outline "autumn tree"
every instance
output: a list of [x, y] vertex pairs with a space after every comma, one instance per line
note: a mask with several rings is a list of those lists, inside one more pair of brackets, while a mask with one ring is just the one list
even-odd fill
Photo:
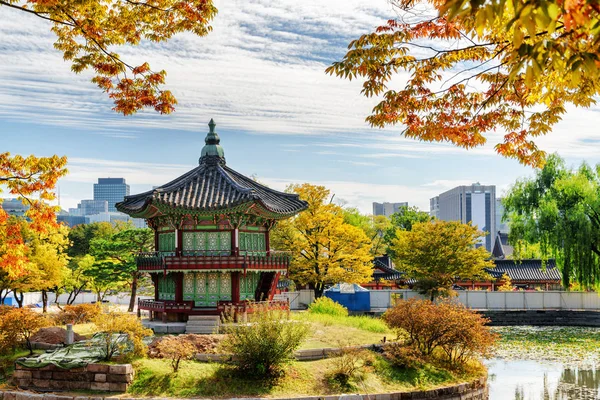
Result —
[[398, 14], [383, 26], [351, 42], [345, 58], [326, 69], [329, 74], [363, 81], [362, 95], [381, 99], [366, 120], [373, 126], [382, 128], [390, 125], [403, 124], [403, 136], [426, 141], [447, 142], [467, 149], [482, 145], [487, 141], [486, 133], [499, 129], [504, 135], [503, 141], [496, 144], [496, 151], [506, 157], [516, 158], [523, 164], [539, 167], [543, 165], [546, 154], [532, 141], [535, 137], [549, 133], [566, 112], [568, 106], [588, 107], [594, 104], [600, 89], [599, 70], [599, 32], [597, 28], [600, 6], [594, 2], [546, 0], [520, 1], [499, 0], [490, 2], [470, 0], [390, 0]]
[[151, 107], [163, 115], [173, 112], [176, 100], [170, 91], [161, 89], [167, 73], [163, 70], [154, 72], [146, 61], [135, 66], [122, 59], [113, 49], [118, 46], [138, 46], [143, 39], [153, 42], [166, 42], [177, 33], [189, 32], [199, 36], [206, 36], [212, 29], [209, 24], [217, 12], [211, 0], [151, 0], [143, 1], [121, 0], [112, 1], [102, 0], [68, 1], [60, 0], [0, 0], [0, 9], [9, 7], [38, 17], [46, 22], [57, 38], [54, 47], [63, 53], [63, 58], [72, 63], [71, 68], [73, 72], [78, 73], [90, 69], [94, 72], [93, 82], [114, 101], [114, 110], [125, 115], [129, 115], [145, 107]]
[[372, 279], [372, 268], [371, 241], [361, 229], [344, 222], [344, 213], [341, 207], [330, 202], [330, 191], [323, 187], [306, 183], [301, 185], [292, 185], [289, 190], [299, 195], [301, 199], [308, 202], [308, 209], [291, 219], [280, 222], [271, 235], [272, 248], [291, 252], [293, 258], [289, 269], [290, 279], [300, 284], [308, 284], [314, 288], [316, 298], [321, 296], [327, 284], [335, 284], [341, 282], [364, 284]]
[[[55, 198], [53, 190], [58, 179], [66, 174], [66, 157], [60, 157], [56, 156], [39, 158], [34, 156], [24, 157], [18, 155], [12, 156], [8, 153], [0, 153], [0, 193], [6, 188], [9, 194], [16, 196], [30, 207], [24, 215], [30, 220], [29, 227], [34, 231], [43, 234], [57, 228], [55, 210], [47, 203]], [[13, 279], [25, 274], [29, 259], [27, 255], [28, 248], [23, 237], [22, 225], [18, 219], [11, 219], [0, 206], [0, 275], [6, 274], [9, 279]]]
[[401, 206], [399, 210], [390, 216], [390, 222], [384, 234], [383, 238], [388, 248], [388, 254], [394, 258], [394, 251], [391, 245], [396, 238], [397, 232], [399, 230], [406, 231], [410, 231], [414, 224], [432, 221], [435, 218], [431, 216], [427, 212], [421, 211], [416, 207], [412, 206]]
[[146, 228], [144, 229], [130, 229], [124, 230], [113, 235], [108, 239], [98, 239], [92, 242], [92, 253], [96, 259], [102, 265], [105, 272], [110, 278], [111, 270], [116, 282], [126, 276], [131, 289], [131, 294], [128, 312], [132, 312], [134, 308], [137, 294], [138, 282], [142, 274], [137, 268], [136, 256], [139, 252], [152, 251], [154, 244], [154, 235], [151, 229]]
[[510, 277], [505, 273], [504, 273], [501, 278], [499, 278], [497, 282], [501, 284], [497, 286], [497, 290], [500, 291], [513, 291], [515, 288], [512, 283], [512, 281]]
[[398, 230], [396, 239], [391, 243], [395, 256], [394, 261], [401, 271], [405, 271], [408, 277], [414, 278], [417, 282], [416, 287], [421, 293], [429, 295], [432, 300], [436, 297], [450, 294], [454, 283], [456, 279], [472, 280], [489, 276], [483, 268], [493, 268], [494, 264], [485, 248], [478, 245], [482, 234], [476, 227], [456, 221], [437, 221], [413, 224], [411, 231]]
[[40, 329], [51, 324], [47, 317], [28, 308], [17, 308], [4, 313], [0, 317], [0, 332], [3, 332], [6, 340], [10, 342], [13, 348], [19, 343], [24, 343], [26, 348], [30, 351], [30, 355], [34, 354], [31, 342], [31, 337]]
[[515, 254], [527, 254], [527, 249], [538, 248], [543, 259], [556, 258], [556, 263], [562, 274], [563, 286], [568, 289], [573, 282], [587, 289], [595, 288], [600, 282], [600, 165], [595, 168], [583, 163], [577, 171], [567, 168], [564, 161], [556, 155], [551, 155], [543, 169], [537, 171], [535, 177], [517, 181], [510, 190], [504, 201], [505, 211], [511, 221], [509, 239], [515, 246]]

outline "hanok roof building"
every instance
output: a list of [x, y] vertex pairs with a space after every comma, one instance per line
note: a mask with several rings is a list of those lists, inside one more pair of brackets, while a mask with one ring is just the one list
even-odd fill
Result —
[[155, 300], [140, 300], [137, 308], [151, 311], [154, 317], [167, 321], [186, 321], [189, 315], [203, 315], [220, 314], [226, 305], [243, 306], [247, 300], [259, 301], [272, 299], [280, 276], [288, 271], [289, 257], [284, 254], [272, 252], [269, 243], [269, 232], [278, 220], [293, 216], [307, 207], [307, 203], [299, 199], [297, 195], [280, 192], [264, 186], [226, 166], [224, 154], [218, 134], [214, 130], [216, 123], [211, 119], [198, 167], [170, 182], [145, 193], [128, 196], [116, 206], [118, 210], [136, 218], [144, 218], [155, 233], [155, 252], [140, 254], [138, 258], [138, 270], [150, 273], [155, 287]]

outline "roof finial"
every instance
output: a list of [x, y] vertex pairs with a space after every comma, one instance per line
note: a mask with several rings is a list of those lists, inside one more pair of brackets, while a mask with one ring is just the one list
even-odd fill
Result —
[[214, 163], [225, 164], [224, 151], [220, 144], [220, 139], [218, 135], [214, 130], [216, 126], [216, 124], [212, 118], [208, 124], [209, 128], [209, 132], [205, 139], [205, 145], [202, 150], [200, 159], [199, 160], [200, 164], [205, 163], [212, 163], [214, 160]]

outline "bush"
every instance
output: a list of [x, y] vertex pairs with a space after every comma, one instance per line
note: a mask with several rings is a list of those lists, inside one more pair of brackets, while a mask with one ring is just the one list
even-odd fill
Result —
[[284, 365], [294, 358], [294, 352], [306, 338], [309, 332], [308, 324], [291, 320], [288, 312], [281, 310], [269, 310], [267, 306], [256, 306], [254, 313], [249, 315], [249, 322], [241, 324], [226, 323], [223, 328], [228, 335], [221, 343], [221, 350], [233, 354], [233, 363], [239, 372], [254, 378], [265, 379], [275, 378], [282, 375]]
[[96, 304], [80, 304], [76, 305], [66, 305], [63, 310], [55, 316], [55, 323], [59, 324], [59, 325], [88, 323], [95, 319], [98, 315], [102, 313], [102, 309], [100, 305]]
[[463, 364], [470, 358], [478, 356], [488, 356], [491, 348], [497, 339], [497, 335], [491, 332], [486, 325], [489, 320], [457, 303], [446, 301], [436, 304], [426, 300], [411, 299], [407, 301], [401, 301], [393, 308], [387, 311], [383, 317], [388, 326], [396, 331], [399, 337], [404, 335], [406, 344], [413, 347], [426, 357], [433, 355], [434, 351], [440, 349], [451, 364]]
[[327, 297], [324, 296], [317, 299], [311, 304], [310, 304], [308, 309], [310, 313], [318, 314], [322, 314], [334, 316], [348, 316], [348, 309], [342, 305]]
[[111, 359], [118, 353], [124, 354], [124, 345], [121, 341], [116, 340], [119, 334], [126, 334], [133, 345], [133, 351], [128, 354], [125, 358], [140, 357], [146, 355], [146, 345], [142, 342], [143, 338], [153, 334], [152, 330], [143, 327], [142, 323], [135, 315], [112, 311], [98, 314], [92, 321], [96, 326], [99, 332], [105, 333], [102, 337], [102, 342], [106, 361]]
[[352, 389], [356, 386], [354, 384], [362, 380], [366, 371], [369, 366], [373, 365], [374, 357], [370, 351], [365, 349], [352, 347], [345, 347], [337, 354], [332, 359], [332, 366], [327, 374], [327, 378], [332, 382], [343, 390]]
[[400, 343], [391, 343], [386, 348], [384, 354], [385, 356], [393, 366], [406, 369], [413, 368], [419, 368], [426, 364], [426, 363], [420, 351], [414, 347]]
[[0, 331], [2, 334], [0, 337], [0, 351], [4, 353], [10, 350], [14, 350], [18, 345], [24, 345], [33, 355], [33, 350], [30, 338], [41, 328], [50, 325], [50, 321], [44, 315], [35, 312], [28, 308], [13, 308], [10, 310], [3, 310], [3, 314], [0, 317]]
[[197, 351], [196, 346], [189, 340], [179, 337], [169, 336], [164, 338], [158, 343], [157, 347], [158, 351], [166, 358], [170, 359], [174, 374], [178, 371], [179, 365], [181, 360], [189, 360], [193, 358]]

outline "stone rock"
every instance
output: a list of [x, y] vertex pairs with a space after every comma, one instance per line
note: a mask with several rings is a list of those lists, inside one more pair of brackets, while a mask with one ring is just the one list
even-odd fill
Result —
[[120, 375], [126, 374], [130, 374], [134, 371], [131, 364], [122, 364], [120, 365], [110, 365], [109, 368], [109, 373], [112, 374], [122, 374]]

